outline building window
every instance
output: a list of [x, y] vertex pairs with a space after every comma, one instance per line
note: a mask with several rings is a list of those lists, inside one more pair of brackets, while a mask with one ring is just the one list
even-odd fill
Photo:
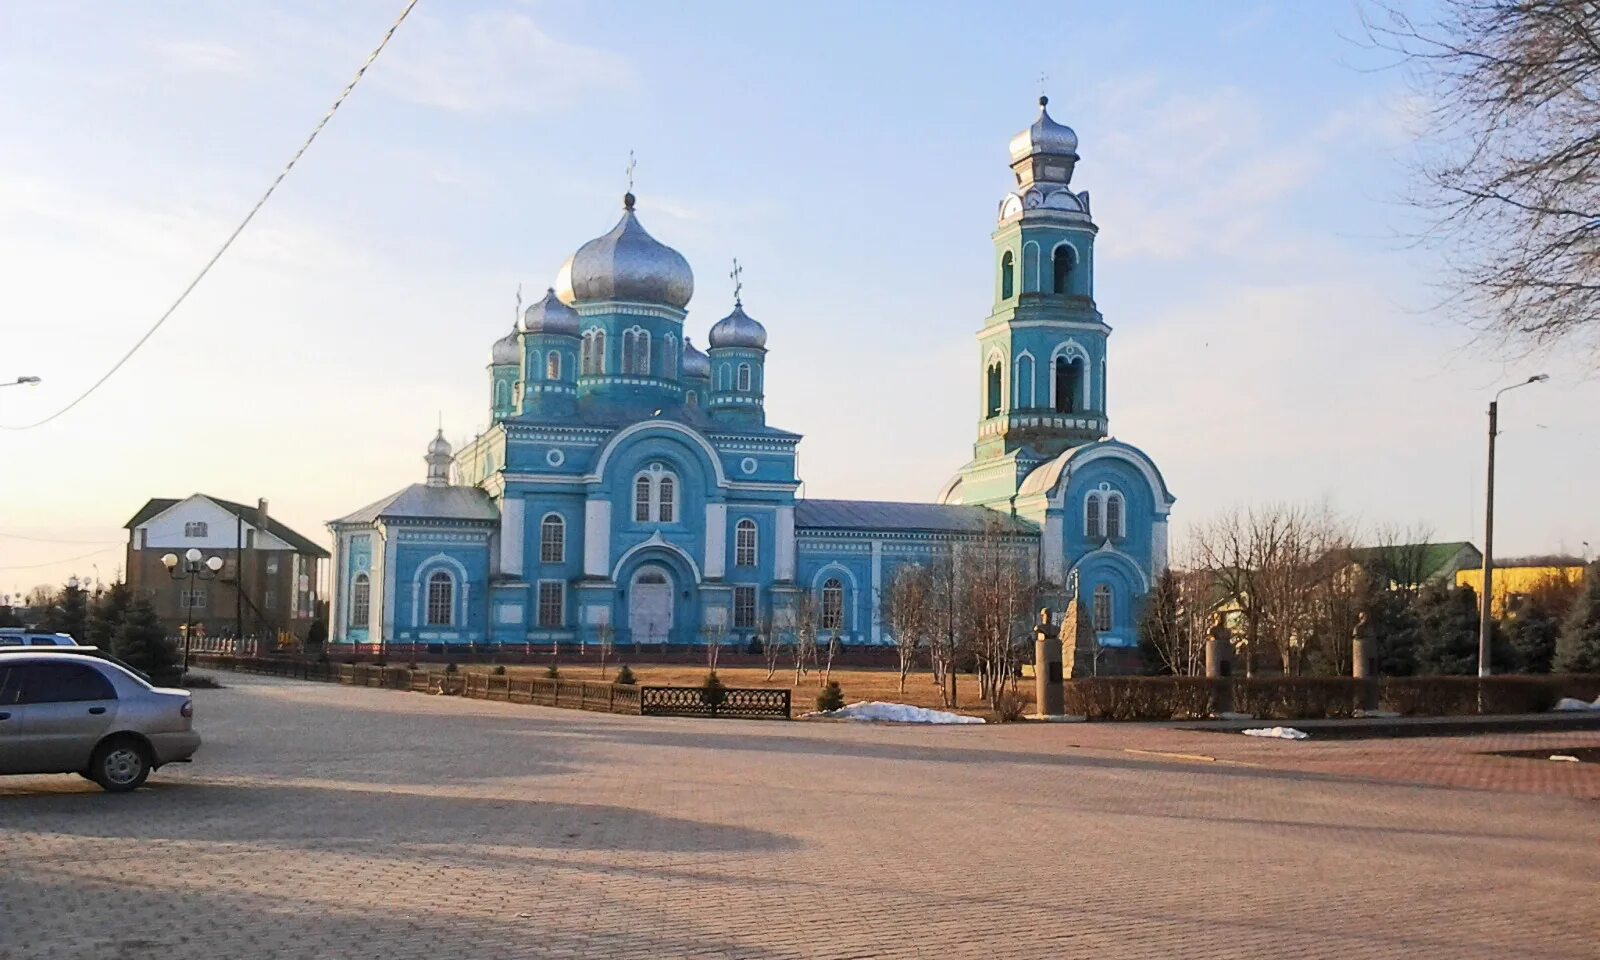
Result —
[[580, 370], [583, 375], [599, 375], [604, 373], [605, 365], [605, 332], [598, 328], [592, 328], [584, 336], [580, 356]]
[[730, 389], [731, 383], [731, 374], [730, 367], [726, 364], [719, 365], [717, 388], [721, 391], [726, 391]]
[[265, 570], [268, 575], [276, 575], [279, 570], [279, 559], [275, 556], [269, 556], [265, 563]]
[[1098, 632], [1105, 632], [1112, 629], [1112, 592], [1110, 586], [1105, 584], [1100, 584], [1095, 587], [1093, 594], [1093, 621], [1094, 629]]
[[821, 629], [826, 632], [838, 632], [844, 629], [843, 601], [844, 597], [843, 583], [837, 578], [830, 578], [823, 583], [821, 601]]
[[187, 610], [205, 610], [208, 605], [208, 591], [204, 588], [179, 588], [179, 603]]
[[736, 526], [735, 551], [735, 566], [752, 567], [757, 566], [757, 550], [758, 540], [757, 527], [754, 521], [747, 518], [739, 521]]
[[540, 559], [542, 563], [564, 563], [565, 529], [564, 519], [559, 514], [549, 514], [542, 519], [540, 530]]
[[428, 626], [453, 626], [453, 604], [454, 584], [450, 574], [444, 571], [437, 571], [429, 576], [427, 588], [426, 622]]
[[545, 376], [547, 380], [559, 380], [561, 377], [561, 354], [557, 351], [553, 350], [548, 352], [546, 359], [546, 365]]
[[1002, 255], [1001, 266], [1001, 293], [1002, 299], [1011, 299], [1014, 293], [1014, 259], [1011, 251], [1007, 251]]
[[203, 538], [208, 536], [208, 523], [203, 522], [189, 522], [185, 523], [184, 534], [185, 538]]
[[623, 333], [622, 358], [622, 369], [625, 374], [646, 375], [650, 374], [650, 332], [637, 328], [631, 328]]
[[360, 573], [353, 579], [349, 623], [351, 627], [363, 628], [368, 625], [370, 617], [370, 579], [366, 573]]
[[1106, 507], [1106, 528], [1108, 537], [1120, 539], [1125, 536], [1123, 501], [1121, 494], [1117, 493], [1112, 493], [1107, 496]]
[[1000, 415], [1002, 400], [1002, 384], [1001, 365], [997, 360], [987, 368], [987, 384], [986, 417], [994, 417]]
[[648, 477], [643, 474], [635, 479], [634, 494], [634, 517], [636, 522], [649, 522], [651, 518], [652, 485]]
[[677, 359], [676, 340], [669, 336], [664, 339], [663, 346], [663, 376], [668, 379], [677, 379]]
[[735, 586], [734, 591], [734, 629], [755, 630], [757, 617], [756, 611], [757, 593], [756, 586]]
[[687, 392], [686, 399], [686, 405], [692, 407], [698, 406], [698, 397], [697, 392], [692, 390]]
[[1091, 493], [1087, 496], [1085, 506], [1085, 524], [1084, 529], [1086, 538], [1093, 540], [1102, 538], [1101, 505], [1100, 495]]
[[276, 605], [276, 591], [269, 589], [264, 591], [263, 596], [263, 608], [269, 610], [275, 609]]
[[538, 593], [538, 626], [542, 628], [558, 628], [564, 626], [564, 584], [557, 581], [540, 581]]
[[1053, 278], [1053, 292], [1057, 294], [1064, 294], [1068, 292], [1070, 277], [1075, 258], [1075, 252], [1069, 244], [1060, 244], [1054, 250], [1052, 256]]
[[506, 381], [502, 379], [496, 380], [494, 388], [494, 403], [497, 408], [503, 408], [510, 404], [510, 384]]
[[737, 375], [737, 390], [744, 392], [750, 392], [752, 389], [752, 372], [751, 365], [747, 363], [742, 363], [738, 366]]
[[1057, 356], [1054, 362], [1054, 411], [1062, 413], [1070, 413], [1077, 412], [1083, 366], [1082, 358], [1069, 360], [1066, 356]]
[[670, 473], [660, 477], [658, 488], [659, 495], [657, 507], [657, 517], [660, 523], [675, 523], [675, 510], [676, 486], [675, 479]]

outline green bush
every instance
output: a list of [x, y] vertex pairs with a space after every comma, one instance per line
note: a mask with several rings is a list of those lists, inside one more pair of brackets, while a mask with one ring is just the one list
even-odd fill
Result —
[[500, 676], [506, 675], [507, 671], [505, 665], [496, 665], [492, 671], [493, 675]]
[[1209, 715], [1211, 683], [1203, 677], [1151, 677], [1086, 678], [1064, 683], [1064, 707], [1066, 713], [1081, 715], [1091, 720], [1162, 720], [1203, 718]]
[[817, 710], [826, 712], [841, 709], [846, 703], [840, 685], [837, 681], [829, 681], [816, 697]]
[[545, 673], [545, 677], [551, 679], [558, 679], [560, 676], [560, 672], [557, 664], [552, 663], [547, 666]]
[[1235, 681], [1233, 688], [1233, 710], [1261, 719], [1350, 718], [1360, 706], [1359, 685], [1350, 677], [1257, 677]]
[[628, 666], [625, 664], [620, 667], [615, 677], [615, 683], [625, 685], [633, 685], [637, 682], [634, 674]]
[[714, 670], [707, 674], [700, 688], [700, 697], [703, 704], [714, 710], [720, 706], [726, 699], [726, 688]]
[[449, 674], [455, 674], [459, 672], [459, 666], [454, 662], [452, 661], [447, 663], [444, 673]]

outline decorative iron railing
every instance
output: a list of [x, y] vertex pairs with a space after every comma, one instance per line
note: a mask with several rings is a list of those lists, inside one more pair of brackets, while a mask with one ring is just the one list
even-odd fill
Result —
[[790, 689], [738, 688], [722, 688], [719, 699], [712, 699], [702, 687], [663, 687], [647, 686], [640, 688], [640, 714], [647, 716], [674, 716], [790, 719]]

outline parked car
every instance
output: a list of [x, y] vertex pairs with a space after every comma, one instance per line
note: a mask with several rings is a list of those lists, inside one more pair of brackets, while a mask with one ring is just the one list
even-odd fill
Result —
[[17, 628], [0, 628], [0, 646], [63, 646], [72, 647], [79, 645], [71, 635], [63, 633], [44, 633], [27, 631]]
[[129, 669], [93, 654], [93, 648], [10, 647], [0, 649], [0, 774], [78, 773], [110, 792], [128, 792], [141, 786], [152, 771], [171, 762], [187, 762], [200, 746], [201, 738], [193, 729], [193, 699], [187, 690], [153, 686]]

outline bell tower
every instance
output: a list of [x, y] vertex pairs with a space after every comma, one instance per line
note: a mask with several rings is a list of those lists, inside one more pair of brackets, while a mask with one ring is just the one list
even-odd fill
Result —
[[1016, 185], [1001, 201], [993, 238], [994, 305], [978, 334], [978, 426], [973, 461], [964, 472], [963, 502], [992, 503], [1009, 498], [1032, 467], [1069, 449], [1107, 436], [1106, 340], [1110, 332], [1095, 304], [1093, 276], [1096, 227], [1091, 217], [1089, 192], [1073, 192], [1070, 183], [1079, 158], [1077, 133], [1048, 115], [1048, 98], [1040, 96], [1037, 120], [1010, 140], [1010, 165]]

